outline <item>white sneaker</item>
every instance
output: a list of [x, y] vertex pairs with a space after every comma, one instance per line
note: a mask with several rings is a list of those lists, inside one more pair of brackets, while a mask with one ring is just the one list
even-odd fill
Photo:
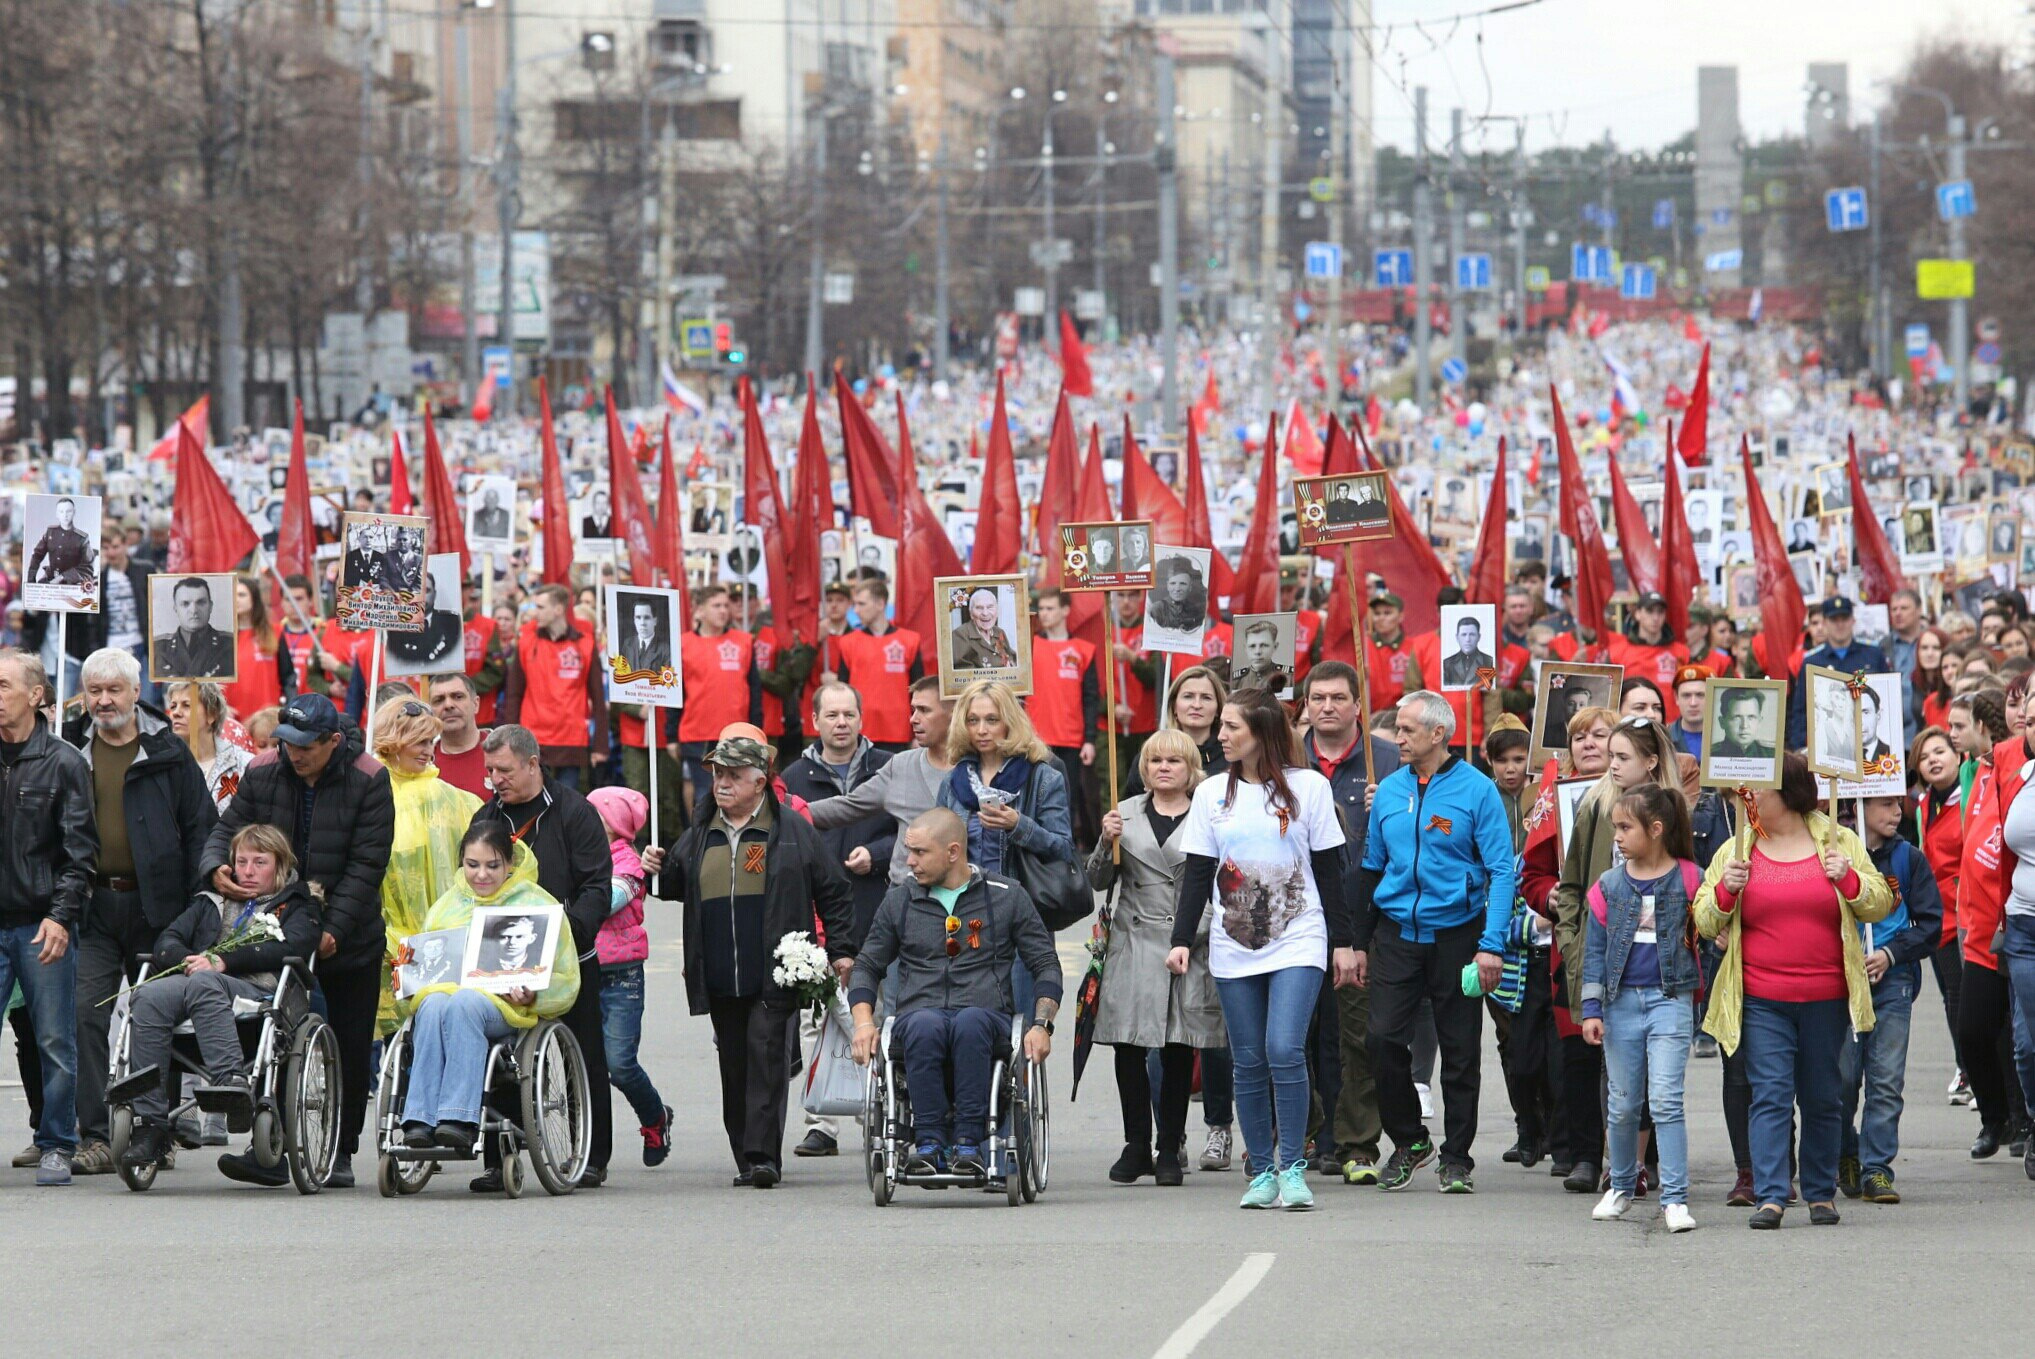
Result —
[[1229, 1124], [1209, 1128], [1205, 1149], [1199, 1159], [1199, 1168], [1205, 1171], [1226, 1171], [1230, 1169], [1232, 1156], [1232, 1134]]
[[1430, 1086], [1426, 1084], [1416, 1083], [1415, 1087], [1419, 1102], [1421, 1112], [1421, 1116], [1424, 1121], [1431, 1121], [1436, 1117], [1436, 1113]]
[[1947, 1102], [1953, 1106], [1969, 1106], [1973, 1099], [1965, 1072], [1959, 1068], [1949, 1084], [1947, 1091]]
[[1686, 1204], [1677, 1203], [1665, 1205], [1662, 1211], [1663, 1218], [1667, 1229], [1670, 1233], [1679, 1233], [1694, 1230], [1697, 1224]]
[[1591, 1212], [1594, 1221], [1615, 1221], [1624, 1217], [1634, 1202], [1630, 1193], [1613, 1189], [1606, 1192]]

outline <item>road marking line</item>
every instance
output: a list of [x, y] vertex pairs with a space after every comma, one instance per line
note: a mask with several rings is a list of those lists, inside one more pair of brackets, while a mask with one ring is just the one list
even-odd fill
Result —
[[1246, 1300], [1268, 1273], [1276, 1258], [1275, 1253], [1255, 1253], [1246, 1256], [1239, 1268], [1209, 1299], [1172, 1334], [1156, 1353], [1154, 1359], [1186, 1359], [1229, 1313]]

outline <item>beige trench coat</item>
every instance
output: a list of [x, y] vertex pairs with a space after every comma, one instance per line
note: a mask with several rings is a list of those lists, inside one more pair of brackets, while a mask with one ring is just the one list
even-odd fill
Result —
[[1086, 865], [1091, 886], [1102, 892], [1115, 883], [1120, 887], [1112, 908], [1094, 1042], [1155, 1047], [1171, 1042], [1203, 1049], [1228, 1046], [1216, 986], [1208, 968], [1209, 908], [1205, 906], [1186, 975], [1177, 978], [1166, 970], [1177, 899], [1187, 857], [1178, 847], [1185, 821], [1166, 844], [1158, 842], [1145, 812], [1148, 795], [1141, 794], [1125, 800], [1119, 807], [1124, 823], [1121, 867], [1114, 863], [1108, 843], [1099, 844]]

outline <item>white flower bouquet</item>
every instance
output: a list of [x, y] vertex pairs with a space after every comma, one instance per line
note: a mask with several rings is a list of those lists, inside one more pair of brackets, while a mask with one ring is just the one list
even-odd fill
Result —
[[825, 949], [812, 940], [808, 932], [800, 931], [784, 934], [773, 951], [775, 962], [771, 975], [773, 983], [797, 994], [801, 1008], [823, 1010], [831, 1003], [837, 988], [837, 981]]
[[[279, 919], [273, 912], [256, 912], [236, 927], [224, 932], [220, 938], [200, 953], [190, 955], [180, 962], [151, 974], [146, 980], [128, 990], [136, 990], [171, 976], [184, 975], [197, 957], [210, 957], [216, 960], [240, 948], [254, 944], [281, 940], [285, 937]], [[117, 996], [117, 992], [99, 1004], [110, 1004]]]

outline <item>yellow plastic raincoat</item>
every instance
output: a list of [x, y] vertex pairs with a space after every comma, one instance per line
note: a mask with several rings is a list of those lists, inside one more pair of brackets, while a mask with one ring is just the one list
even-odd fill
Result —
[[382, 884], [382, 905], [386, 934], [378, 1024], [383, 1037], [393, 1032], [399, 1024], [390, 986], [394, 955], [405, 938], [424, 929], [424, 917], [435, 902], [459, 882], [459, 844], [481, 803], [474, 795], [443, 782], [434, 766], [416, 774], [389, 768], [395, 815], [394, 835], [388, 868]]
[[[455, 875], [455, 885], [441, 896], [430, 909], [421, 927], [428, 932], [467, 926], [476, 908], [504, 906], [533, 909], [560, 905], [537, 884], [537, 860], [524, 843], [518, 841], [509, 876], [495, 892], [484, 897], [476, 895], [460, 875]], [[503, 996], [489, 995], [508, 1023], [520, 1029], [533, 1028], [540, 1019], [558, 1017], [571, 1009], [580, 987], [580, 970], [569, 922], [560, 917], [560, 935], [549, 985], [539, 992], [532, 1007], [514, 1006]], [[398, 1003], [405, 1016], [427, 996], [459, 990], [454, 983], [443, 983], [425, 988], [417, 996]]]

